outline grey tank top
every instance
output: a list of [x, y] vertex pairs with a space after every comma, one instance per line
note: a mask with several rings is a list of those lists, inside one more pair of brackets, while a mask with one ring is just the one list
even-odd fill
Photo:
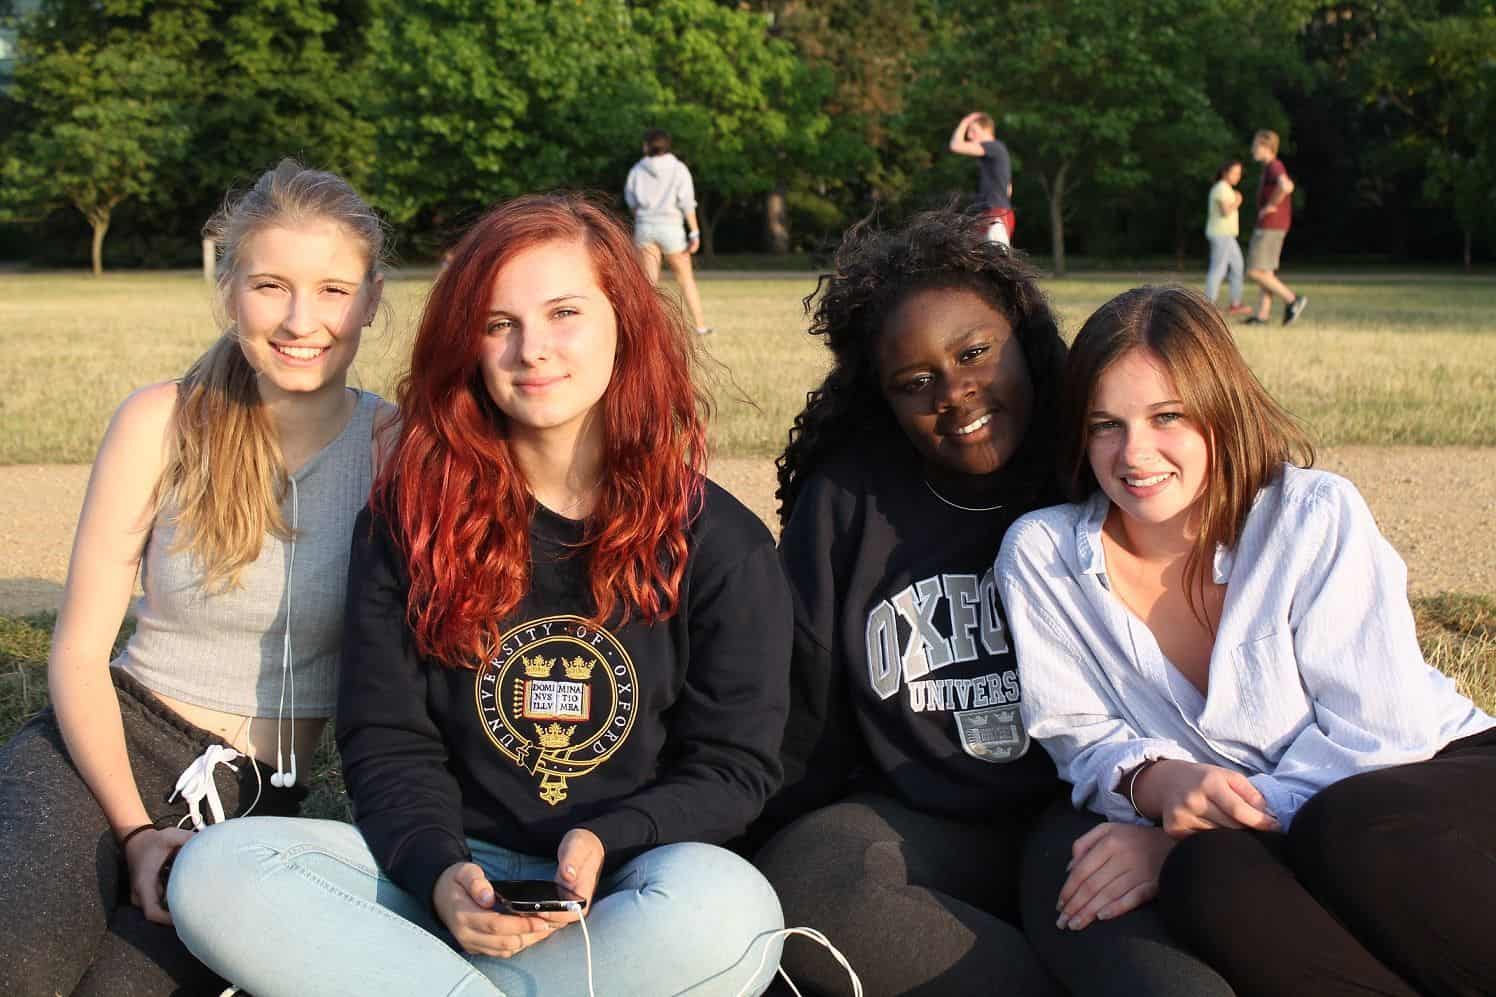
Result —
[[333, 712], [343, 624], [346, 579], [354, 520], [366, 502], [371, 488], [371, 433], [381, 399], [372, 393], [359, 391], [355, 412], [341, 433], [294, 474], [295, 498], [289, 486], [280, 508], [286, 524], [297, 523], [294, 544], [266, 534], [259, 557], [244, 569], [239, 589], [208, 595], [199, 585], [201, 573], [187, 552], [170, 550], [177, 533], [167, 509], [157, 517], [141, 561], [142, 596], [136, 604], [137, 629], [113, 664], [156, 692], [196, 705], [246, 716], [279, 716], [284, 644], [289, 609], [292, 664], [285, 687], [285, 717], [326, 717]]

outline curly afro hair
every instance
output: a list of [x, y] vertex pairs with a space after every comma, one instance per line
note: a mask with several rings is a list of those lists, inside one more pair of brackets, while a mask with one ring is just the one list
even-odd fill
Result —
[[1035, 505], [1058, 499], [1053, 468], [1053, 420], [1047, 417], [1056, 410], [1066, 353], [1050, 304], [1039, 288], [1037, 272], [1005, 247], [985, 240], [985, 225], [970, 215], [946, 210], [920, 213], [899, 229], [882, 230], [865, 221], [848, 230], [834, 258], [834, 272], [822, 275], [815, 290], [803, 302], [810, 319], [809, 334], [823, 338], [834, 357], [834, 365], [793, 422], [785, 451], [776, 459], [780, 522], [786, 524], [806, 478], [824, 461], [852, 439], [880, 431], [900, 431], [879, 387], [875, 346], [887, 318], [910, 293], [934, 289], [966, 290], [980, 295], [1008, 320], [1023, 350], [1034, 390], [1034, 417], [1019, 451], [1010, 462], [1019, 496]]

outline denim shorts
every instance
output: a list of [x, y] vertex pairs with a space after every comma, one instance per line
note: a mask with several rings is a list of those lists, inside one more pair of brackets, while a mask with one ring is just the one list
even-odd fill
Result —
[[680, 222], [648, 221], [636, 221], [634, 232], [634, 243], [641, 247], [652, 244], [658, 246], [663, 254], [671, 255], [687, 251], [687, 239]]

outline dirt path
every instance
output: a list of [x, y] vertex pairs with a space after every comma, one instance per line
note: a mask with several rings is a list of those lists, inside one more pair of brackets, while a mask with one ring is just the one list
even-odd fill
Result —
[[[1320, 466], [1352, 478], [1366, 496], [1385, 534], [1409, 564], [1410, 588], [1415, 595], [1449, 591], [1496, 595], [1496, 448], [1345, 447], [1321, 453]], [[74, 465], [0, 466], [0, 615], [58, 608], [75, 522], [86, 485], [89, 468]], [[768, 522], [774, 523], [774, 468], [769, 459], [725, 458], [713, 463], [712, 476]]]

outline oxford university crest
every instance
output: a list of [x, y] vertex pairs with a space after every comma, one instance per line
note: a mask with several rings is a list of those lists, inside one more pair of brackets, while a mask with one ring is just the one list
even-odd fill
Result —
[[560, 615], [527, 622], [505, 633], [496, 651], [478, 670], [475, 683], [475, 703], [489, 739], [502, 754], [536, 778], [538, 798], [554, 807], [567, 798], [569, 780], [584, 777], [605, 761], [626, 741], [634, 723], [637, 681], [634, 667], [625, 649], [612, 634], [576, 616]]

